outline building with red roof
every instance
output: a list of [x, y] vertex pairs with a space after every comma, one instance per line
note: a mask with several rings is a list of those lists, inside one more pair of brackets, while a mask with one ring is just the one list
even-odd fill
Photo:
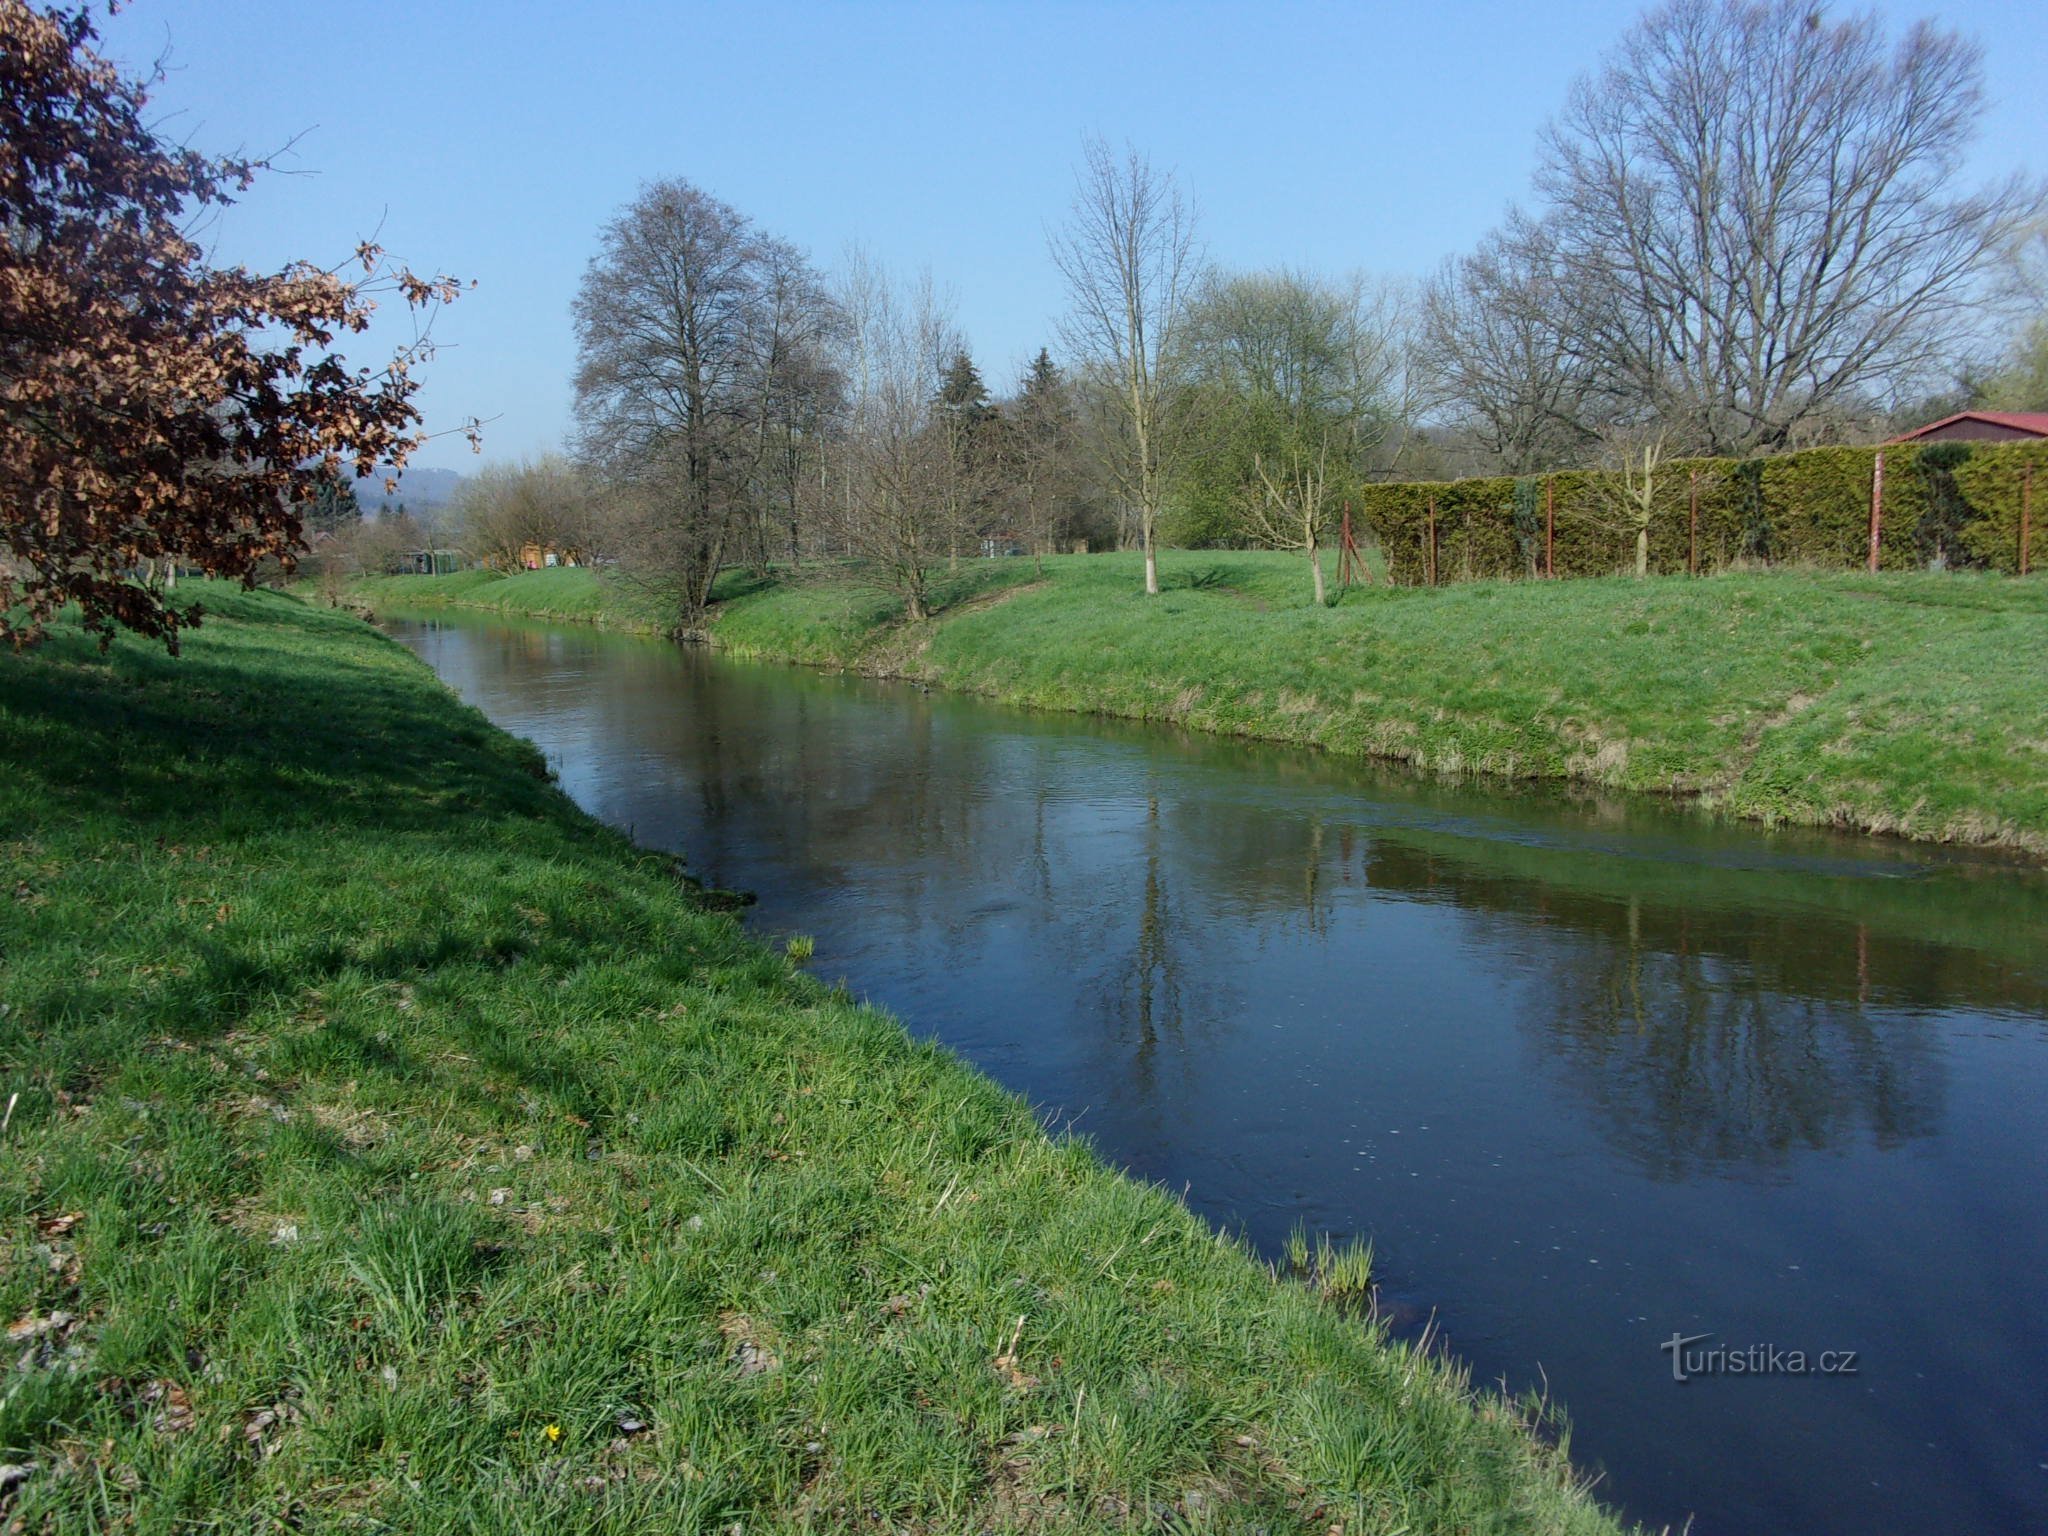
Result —
[[2048, 438], [2048, 412], [2005, 412], [1972, 410], [1957, 413], [1891, 439], [1895, 443], [1940, 441], [2011, 442]]

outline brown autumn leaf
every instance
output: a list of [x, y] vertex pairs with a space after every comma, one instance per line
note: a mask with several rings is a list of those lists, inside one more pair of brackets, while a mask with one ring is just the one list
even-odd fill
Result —
[[7, 1327], [7, 1336], [9, 1344], [33, 1343], [53, 1335], [61, 1335], [67, 1333], [76, 1320], [71, 1313], [59, 1310], [40, 1317], [32, 1315], [18, 1320]]
[[189, 1431], [194, 1425], [195, 1415], [188, 1395], [183, 1387], [168, 1379], [157, 1379], [148, 1383], [138, 1395], [139, 1404], [156, 1410], [152, 1417], [153, 1426], [160, 1434], [173, 1435]]

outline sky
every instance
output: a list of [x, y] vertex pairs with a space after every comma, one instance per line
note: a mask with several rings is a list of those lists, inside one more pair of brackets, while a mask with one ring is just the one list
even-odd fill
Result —
[[[560, 448], [572, 426], [573, 295], [605, 224], [649, 180], [680, 176], [731, 204], [829, 269], [857, 242], [904, 276], [925, 268], [948, 291], [984, 376], [1001, 393], [1053, 334], [1065, 298], [1045, 242], [1069, 205], [1084, 133], [1134, 145], [1176, 176], [1197, 207], [1208, 257], [1223, 264], [1419, 278], [1475, 242], [1527, 188], [1541, 124], [1643, 9], [1617, 0], [1560, 6], [1498, 0], [1439, 0], [1439, 4], [685, 4], [251, 0], [138, 0], [101, 26], [103, 52], [139, 71], [169, 53], [153, 103], [163, 134], [212, 152], [286, 153], [209, 234], [216, 259], [274, 267], [300, 257], [335, 266], [372, 234], [397, 258], [476, 282], [433, 326], [439, 348], [418, 398], [435, 438], [414, 462], [462, 471]], [[1967, 177], [2048, 170], [2048, 35], [2034, 3], [1948, 0], [1938, 18], [1985, 43], [1988, 110]], [[480, 458], [456, 430], [470, 416], [486, 421]], [[1884, 7], [1894, 29], [1931, 12], [1922, 6]], [[369, 335], [388, 352], [400, 332], [381, 328]]]

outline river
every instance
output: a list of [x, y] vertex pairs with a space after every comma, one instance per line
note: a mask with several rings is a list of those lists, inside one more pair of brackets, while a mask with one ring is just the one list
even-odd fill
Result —
[[1308, 753], [987, 703], [582, 630], [443, 615], [387, 619], [387, 628], [497, 723], [538, 743], [577, 802], [715, 884], [755, 892], [754, 930], [815, 936], [813, 968], [947, 1044], [1138, 1176], [1181, 1190], [1194, 1210], [1275, 1253], [1293, 1226], [1372, 1239], [1384, 1307], [1408, 1331], [1431, 1325], [1480, 1380], [1545, 1390], [1571, 1414], [1574, 1457], [1629, 1516], [1704, 1532], [2048, 1531], [2048, 872], [1887, 842], [1723, 826], [1654, 804], [1543, 790], [1444, 785]]

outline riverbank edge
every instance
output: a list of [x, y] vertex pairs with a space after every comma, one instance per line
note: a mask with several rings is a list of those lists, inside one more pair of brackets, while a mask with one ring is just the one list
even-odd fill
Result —
[[[0, 1410], [0, 1449], [31, 1468], [5, 1514], [62, 1520], [159, 1496], [195, 1516], [291, 1507], [416, 1522], [514, 1497], [578, 1530], [742, 1515], [796, 1528], [877, 1506], [931, 1528], [1110, 1528], [1243, 1515], [1304, 1532], [1346, 1519], [1437, 1529], [1615, 1530], [1527, 1416], [1425, 1350], [1393, 1341], [1300, 1281], [1276, 1280], [1240, 1241], [1209, 1232], [1176, 1198], [1113, 1171], [970, 1066], [806, 974], [691, 898], [670, 866], [579, 811], [547, 778], [536, 752], [455, 699], [410, 652], [352, 620], [269, 595], [225, 594], [177, 661], [125, 637], [107, 658], [73, 635], [0, 665], [0, 736], [29, 768], [4, 794], [21, 882], [0, 933], [9, 1009], [0, 1019], [0, 1090], [20, 1094], [0, 1190], [0, 1244], [51, 1262], [7, 1267], [0, 1294], [38, 1356]], [[340, 1447], [404, 1445], [403, 1467]]]
[[[354, 585], [355, 600], [400, 598], [404, 607], [452, 608], [548, 622], [572, 622], [710, 646], [742, 659], [774, 662], [881, 680], [913, 682], [1013, 706], [1166, 724], [1219, 737], [1312, 748], [1337, 756], [1387, 763], [1441, 781], [1549, 782], [1650, 799], [1720, 820], [1766, 826], [1810, 827], [1923, 844], [1971, 848], [2037, 865], [2048, 863], [2048, 825], [2024, 825], [1968, 802], [1941, 821], [1916, 821], [1912, 808], [1926, 799], [1923, 786], [1902, 780], [1888, 787], [1890, 804], [1878, 807], [1813, 801], [1782, 793], [1775, 783], [1753, 794], [1739, 779], [1683, 787], [1615, 782], [1605, 753], [1588, 749], [1541, 768], [1542, 750], [1519, 751], [1512, 742], [1500, 752], [1513, 767], [1463, 761], [1454, 749], [1447, 761], [1347, 719], [1352, 739], [1339, 739], [1328, 711], [1292, 709], [1285, 686], [1273, 686], [1274, 707], [1224, 720], [1187, 700], [1201, 700], [1205, 681], [1189, 674], [1149, 677], [1141, 699], [1113, 697], [1102, 688], [1029, 686], [1012, 677], [962, 677], [930, 659], [933, 640], [950, 624], [964, 617], [1003, 611], [1009, 600], [1039, 584], [1020, 571], [918, 626], [896, 617], [820, 643], [781, 636], [735, 638], [727, 621], [736, 611], [778, 601], [774, 587], [717, 605], [706, 628], [685, 633], [597, 608], [586, 613], [558, 613], [504, 601], [490, 603], [410, 585], [416, 578], [387, 578]], [[1804, 697], [1796, 693], [1784, 712], [1756, 720], [1744, 770], [1757, 760], [1765, 734], [1798, 716]], [[1512, 738], [1516, 725], [1501, 720], [1499, 733]]]

